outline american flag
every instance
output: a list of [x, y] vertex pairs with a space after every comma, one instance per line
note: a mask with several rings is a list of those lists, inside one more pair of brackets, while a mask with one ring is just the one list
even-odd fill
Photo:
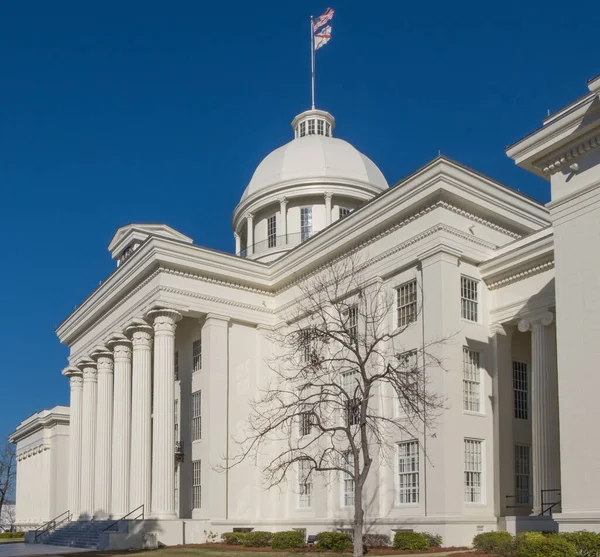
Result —
[[323, 26], [332, 19], [334, 15], [334, 11], [332, 8], [328, 8], [325, 13], [318, 18], [313, 21], [313, 31], [316, 33]]

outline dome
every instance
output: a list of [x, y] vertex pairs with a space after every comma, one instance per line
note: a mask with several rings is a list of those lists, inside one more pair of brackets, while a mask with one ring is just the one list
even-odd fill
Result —
[[283, 182], [322, 179], [329, 181], [356, 182], [384, 191], [388, 188], [388, 183], [380, 170], [370, 159], [344, 140], [323, 135], [307, 135], [298, 137], [266, 156], [256, 169], [243, 195], [242, 200], [259, 192], [267, 190], [272, 186]]

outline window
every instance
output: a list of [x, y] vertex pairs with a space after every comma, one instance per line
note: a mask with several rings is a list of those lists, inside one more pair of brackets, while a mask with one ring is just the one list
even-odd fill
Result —
[[308, 135], [314, 135], [315, 133], [315, 121], [316, 120], [312, 119], [308, 121]]
[[276, 246], [276, 233], [277, 235], [276, 226], [276, 215], [273, 215], [268, 218], [267, 223], [268, 247], [272, 248]]
[[326, 125], [326, 136], [331, 136], [331, 127], [330, 123], [327, 122]]
[[346, 466], [349, 472], [343, 472], [342, 489], [343, 487], [343, 498], [342, 502], [344, 507], [349, 507], [354, 506], [355, 484], [352, 474], [354, 473], [354, 463], [352, 454], [348, 451], [344, 457]]
[[305, 122], [301, 122], [299, 126], [300, 134], [299, 132], [300, 137], [302, 137], [306, 135], [306, 124]]
[[346, 321], [345, 325], [349, 336], [354, 342], [358, 337], [358, 310], [357, 306], [353, 306], [348, 309], [345, 313]]
[[514, 418], [528, 420], [528, 379], [527, 364], [522, 362], [513, 361], [513, 381], [514, 403]]
[[317, 120], [317, 131], [318, 135], [324, 135], [324, 121], [322, 120]]
[[192, 393], [192, 441], [200, 440], [201, 438], [201, 390], [196, 392]]
[[351, 213], [351, 210], [349, 208], [343, 207], [339, 207], [339, 219], [341, 219], [347, 216]]
[[345, 422], [347, 426], [358, 425], [360, 418], [360, 400], [356, 395], [358, 391], [357, 386], [358, 388], [357, 374], [354, 372], [347, 372], [342, 374], [342, 378], [341, 385], [348, 398], [345, 403]]
[[311, 470], [311, 462], [307, 459], [298, 461], [298, 494], [299, 492], [298, 505], [299, 508], [311, 508], [312, 500], [311, 502], [312, 488], [312, 479], [310, 474]]
[[476, 322], [478, 321], [478, 281], [462, 276], [461, 279], [461, 315], [463, 319]]
[[417, 285], [416, 278], [403, 284], [397, 288], [397, 327], [404, 327], [415, 321], [416, 321], [417, 311]]
[[179, 400], [175, 400], [174, 403], [174, 437], [175, 441], [176, 445], [179, 440]]
[[481, 412], [481, 382], [480, 359], [480, 352], [472, 350], [463, 346], [463, 410], [471, 412]]
[[301, 362], [306, 363], [310, 362], [311, 358], [312, 347], [311, 338], [311, 334], [310, 329], [306, 328], [299, 331], [300, 339], [300, 347]]
[[193, 462], [193, 474], [192, 497], [192, 509], [201, 509], [201, 460], [197, 460]]
[[179, 380], [179, 375], [178, 356], [178, 351], [175, 351], [174, 356], [174, 380], [177, 381]]
[[530, 447], [523, 445], [515, 445], [515, 486], [516, 504], [530, 504], [531, 472]]
[[465, 501], [472, 503], [482, 503], [482, 440], [464, 439], [464, 463]]
[[201, 339], [193, 341], [193, 372], [201, 371], [202, 366], [202, 344]]
[[419, 444], [417, 440], [412, 441], [402, 442], [397, 444], [398, 478], [398, 487], [397, 500], [398, 504], [419, 503]]
[[312, 207], [306, 207], [301, 209], [301, 242], [305, 241], [312, 236]]
[[302, 438], [302, 436], [306, 436], [311, 434], [312, 428], [311, 413], [306, 412], [301, 414], [300, 413], [299, 426], [299, 434]]
[[398, 390], [396, 401], [396, 415], [399, 416], [402, 412], [402, 408], [410, 408], [411, 404], [418, 403], [418, 396], [412, 397], [414, 391], [418, 386], [418, 373], [417, 350], [411, 350], [402, 353], [397, 356], [398, 365], [397, 369], [398, 373], [402, 373], [404, 375], [398, 379]]

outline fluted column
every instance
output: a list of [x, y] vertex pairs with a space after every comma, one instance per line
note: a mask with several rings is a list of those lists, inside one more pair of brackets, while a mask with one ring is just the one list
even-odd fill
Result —
[[[553, 320], [553, 314], [547, 311], [532, 315], [520, 321], [518, 327], [521, 332], [531, 331], [531, 380], [533, 491], [533, 514], [539, 514], [541, 510], [541, 490], [560, 489], [560, 461], [557, 360], [555, 329], [551, 324]], [[558, 500], [558, 493], [548, 493], [544, 500], [550, 502]]]
[[121, 334], [113, 336], [108, 342], [108, 346], [113, 350], [114, 364], [114, 398], [112, 448], [112, 481], [111, 514], [117, 518], [130, 512], [129, 503], [130, 453], [131, 447], [130, 443], [131, 427], [131, 343], [128, 338]]
[[96, 441], [95, 484], [94, 515], [103, 518], [109, 515], [111, 507], [111, 472], [113, 404], [113, 359], [112, 354], [106, 347], [99, 347], [92, 355], [97, 365], [98, 386], [97, 391], [97, 418]]
[[155, 336], [154, 341], [154, 379], [153, 402], [153, 434], [152, 457], [152, 492], [151, 515], [155, 518], [176, 518], [174, 494], [175, 455], [174, 428], [174, 353], [176, 324], [183, 317], [177, 311], [165, 309], [149, 311], [148, 316], [153, 322]]
[[133, 368], [132, 383], [131, 438], [130, 508], [134, 509], [143, 504], [145, 512], [149, 512], [151, 504], [152, 440], [152, 423], [151, 418], [152, 402], [151, 398], [152, 388], [152, 327], [144, 323], [139, 323], [128, 328], [126, 333], [132, 338], [133, 350], [132, 364]]
[[283, 240], [282, 244], [283, 246], [287, 245], [287, 206], [288, 200], [285, 196], [279, 199], [280, 206], [281, 224], [281, 235], [283, 236]]
[[235, 248], [235, 253], [236, 255], [240, 255], [241, 251], [241, 240], [240, 235], [236, 232], [234, 232]]
[[326, 225], [330, 225], [332, 221], [332, 197], [333, 193], [328, 192], [324, 194], [325, 198], [326, 223]]
[[83, 374], [82, 419], [82, 454], [81, 483], [80, 516], [87, 519], [91, 519], [94, 513], [95, 467], [95, 453], [97, 406], [97, 373], [96, 364], [92, 361], [87, 361], [80, 364]]
[[73, 366], [69, 366], [62, 371], [63, 375], [69, 378], [70, 382], [70, 415], [69, 438], [69, 450], [68, 501], [69, 509], [75, 518], [79, 517], [80, 513], [81, 488], [82, 426], [82, 402], [83, 382], [81, 370]]
[[251, 255], [254, 253], [253, 220], [254, 215], [252, 213], [248, 213], [246, 217], [247, 225], [247, 241], [246, 256]]

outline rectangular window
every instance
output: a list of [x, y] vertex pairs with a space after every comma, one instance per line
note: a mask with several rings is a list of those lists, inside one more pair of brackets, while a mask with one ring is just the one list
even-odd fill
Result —
[[478, 315], [478, 289], [479, 281], [463, 276], [461, 276], [461, 314], [462, 318], [470, 321], [477, 322], [479, 318]]
[[463, 410], [471, 412], [481, 412], [481, 387], [480, 352], [472, 350], [463, 346]]
[[350, 339], [354, 340], [358, 338], [358, 309], [355, 305], [346, 311], [346, 324], [345, 324], [348, 335]]
[[179, 439], [179, 400], [175, 400], [174, 403], [174, 435], [175, 443], [178, 443]]
[[192, 505], [193, 509], [201, 509], [201, 460], [197, 460], [192, 462], [193, 466]]
[[174, 377], [175, 381], [178, 381], [179, 379], [179, 375], [178, 356], [178, 351], [175, 351], [174, 356]]
[[311, 470], [311, 462], [308, 460], [298, 460], [298, 491], [299, 495], [298, 504], [298, 508], [311, 508], [312, 502], [311, 498], [312, 494], [312, 478], [310, 474]]
[[202, 344], [201, 339], [193, 341], [193, 372], [201, 371], [202, 366]]
[[417, 312], [417, 285], [416, 278], [403, 284], [397, 288], [397, 327], [405, 327], [416, 320]]
[[302, 137], [306, 135], [306, 131], [305, 122], [301, 122], [299, 126], [300, 133], [300, 137]]
[[312, 419], [311, 413], [308, 412], [300, 414], [299, 419], [299, 433], [300, 437], [310, 435], [312, 430], [312, 424], [311, 417]]
[[310, 119], [308, 122], [308, 134], [310, 135], [314, 135], [315, 133], [315, 121], [314, 119]]
[[514, 418], [528, 420], [528, 375], [527, 364], [522, 362], [513, 361], [513, 381], [514, 403]]
[[472, 503], [482, 503], [482, 444], [482, 440], [464, 439], [464, 475], [465, 501]]
[[397, 500], [398, 504], [419, 503], [419, 444], [417, 440], [404, 442], [398, 443], [397, 448], [398, 474], [398, 487]]
[[303, 242], [309, 239], [312, 235], [312, 207], [305, 207], [301, 209], [301, 241]]
[[201, 390], [196, 392], [192, 393], [192, 441], [200, 440], [202, 431], [201, 426]]
[[[342, 486], [343, 490], [343, 507], [350, 507], [354, 506], [355, 487], [355, 483], [353, 478], [351, 474], [347, 472], [343, 472], [343, 482]], [[354, 463], [352, 455], [349, 451], [345, 456], [346, 465], [349, 472], [354, 473]]]
[[349, 208], [341, 207], [339, 209], [339, 219], [341, 219], [347, 216], [351, 213], [351, 210]]
[[311, 358], [312, 347], [311, 338], [311, 334], [310, 329], [303, 329], [299, 331], [300, 340], [300, 344], [299, 349], [301, 358], [301, 362], [306, 363], [310, 362]]
[[324, 135], [324, 121], [322, 120], [317, 120], [317, 131], [318, 135]]
[[357, 374], [354, 372], [347, 372], [342, 374], [342, 378], [341, 385], [345, 393], [348, 398], [345, 403], [345, 423], [347, 426], [358, 425], [360, 420], [360, 400], [358, 397], [358, 388]]
[[267, 224], [268, 240], [268, 247], [271, 248], [276, 247], [276, 237], [277, 233], [276, 226], [276, 215], [273, 215], [268, 218]]
[[411, 350], [402, 353], [397, 356], [397, 360], [398, 364], [397, 371], [403, 375], [399, 377], [397, 386], [398, 390], [396, 400], [396, 416], [401, 416], [404, 407], [410, 410], [411, 405], [417, 404], [418, 400], [418, 395], [414, 392], [418, 387], [418, 373], [417, 350]]
[[530, 448], [529, 446], [521, 445], [515, 445], [515, 488], [516, 504], [530, 504], [531, 480], [531, 471]]

